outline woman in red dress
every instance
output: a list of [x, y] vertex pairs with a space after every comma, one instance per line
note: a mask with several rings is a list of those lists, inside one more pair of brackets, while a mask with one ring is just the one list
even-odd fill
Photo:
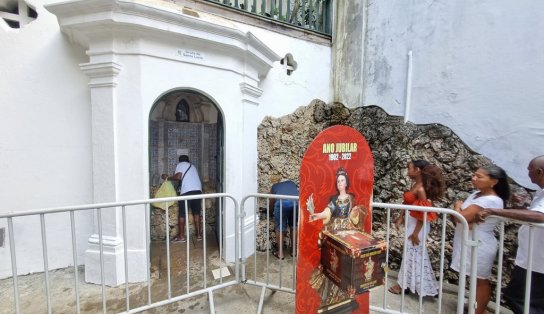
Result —
[[[406, 228], [408, 235], [406, 254], [403, 258], [399, 272], [397, 284], [389, 288], [389, 292], [396, 294], [400, 294], [403, 289], [407, 289], [422, 296], [435, 296], [438, 292], [438, 285], [432, 267], [427, 250], [423, 251], [423, 246], [422, 239], [427, 236], [430, 230], [430, 223], [438, 218], [435, 212], [430, 212], [410, 211]], [[404, 193], [404, 200], [403, 204], [428, 207], [432, 206], [432, 200], [439, 198], [444, 194], [445, 186], [441, 169], [434, 165], [424, 160], [415, 160], [408, 163], [408, 176], [412, 179], [413, 183], [410, 190]], [[404, 210], [396, 221], [396, 225], [400, 226], [404, 220]], [[421, 266], [423, 263], [423, 284], [421, 287]], [[424, 221], [424, 215], [426, 215], [426, 228], [423, 227]], [[422, 233], [425, 228], [425, 235]]]

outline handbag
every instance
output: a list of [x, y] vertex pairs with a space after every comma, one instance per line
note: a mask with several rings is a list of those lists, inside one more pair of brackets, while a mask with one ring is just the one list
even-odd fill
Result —
[[[175, 189], [171, 181], [165, 180], [159, 188], [155, 193], [154, 198], [162, 198], [173, 197], [177, 196], [177, 194]], [[152, 206], [158, 208], [165, 210], [174, 204], [174, 201], [171, 201], [167, 202], [158, 202], [152, 203]]]

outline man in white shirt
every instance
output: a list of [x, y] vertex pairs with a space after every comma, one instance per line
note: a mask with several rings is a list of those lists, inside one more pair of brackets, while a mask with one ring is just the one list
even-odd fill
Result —
[[[544, 267], [544, 250], [540, 247], [529, 248], [529, 227], [523, 224], [518, 231], [518, 247], [515, 265], [511, 275], [511, 280], [504, 291], [504, 299], [512, 308], [514, 314], [523, 313], [525, 293], [525, 286], [528, 263], [529, 249], [533, 251], [531, 282], [531, 287], [530, 306], [529, 313], [533, 314], [538, 313], [544, 313]], [[476, 214], [476, 221], [480, 222], [490, 215], [494, 215], [517, 220], [540, 223], [544, 223], [544, 155], [532, 159], [528, 167], [528, 175], [532, 182], [538, 185], [540, 189], [536, 192], [532, 202], [527, 210], [521, 209], [485, 209]], [[533, 230], [533, 244], [544, 239], [544, 228], [535, 227]]]
[[[162, 175], [163, 180], [176, 180], [180, 181], [179, 190], [179, 195], [182, 196], [202, 194], [202, 187], [197, 168], [189, 162], [189, 158], [186, 154], [179, 157], [179, 162], [176, 167], [175, 174], [172, 176]], [[186, 242], [185, 229], [186, 209], [185, 205], [188, 204], [193, 215], [195, 228], [196, 240], [202, 240], [201, 222], [202, 200], [200, 199], [195, 199], [193, 200], [183, 200], [178, 202], [179, 216], [178, 235], [171, 240], [174, 242]]]

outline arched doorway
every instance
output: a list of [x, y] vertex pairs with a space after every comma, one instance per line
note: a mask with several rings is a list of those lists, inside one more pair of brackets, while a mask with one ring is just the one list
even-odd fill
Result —
[[[224, 133], [222, 113], [214, 102], [208, 97], [197, 91], [184, 89], [171, 91], [160, 97], [153, 105], [149, 117], [149, 171], [151, 198], [162, 183], [160, 176], [164, 173], [173, 174], [180, 155], [187, 155], [192, 163], [198, 170], [202, 183], [203, 193], [215, 193], [223, 191], [223, 166], [224, 160], [223, 155]], [[151, 208], [151, 240], [165, 240], [164, 210]], [[215, 229], [216, 205], [210, 200], [205, 203], [207, 227]], [[177, 235], [177, 203], [169, 209], [169, 230], [171, 237]], [[187, 218], [192, 229], [192, 214]]]

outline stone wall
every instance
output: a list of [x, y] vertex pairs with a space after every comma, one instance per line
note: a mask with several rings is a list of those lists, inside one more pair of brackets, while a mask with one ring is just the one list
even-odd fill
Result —
[[[411, 183], [406, 172], [407, 163], [413, 159], [424, 159], [436, 164], [443, 169], [447, 185], [447, 191], [444, 199], [434, 204], [438, 207], [452, 208], [455, 200], [465, 199], [473, 188], [471, 184], [471, 175], [480, 166], [491, 162], [491, 160], [471, 150], [447, 127], [437, 124], [417, 125], [409, 122], [405, 124], [402, 117], [388, 115], [385, 111], [375, 106], [348, 108], [339, 103], [327, 104], [316, 99], [307, 106], [298, 108], [295, 112], [287, 116], [276, 118], [266, 117], [258, 128], [258, 176], [259, 192], [267, 193], [271, 186], [271, 176], [280, 175], [285, 178], [289, 178], [298, 183], [299, 166], [306, 149], [317, 134], [328, 127], [339, 124], [351, 126], [359, 131], [367, 140], [373, 153], [375, 168], [374, 202], [401, 203], [403, 192], [409, 189]], [[509, 275], [515, 256], [517, 226], [507, 223], [506, 230], [503, 282], [509, 281]], [[440, 250], [440, 243], [442, 219], [433, 222], [428, 245], [434, 270], [439, 276]], [[457, 282], [457, 273], [449, 269], [455, 224], [451, 221], [446, 221], [447, 236], [445, 248], [445, 279], [451, 282]], [[391, 269], [398, 269], [401, 261], [403, 234], [392, 228], [390, 265]], [[386, 213], [378, 208], [373, 211], [373, 228], [375, 237], [384, 237], [386, 228]], [[529, 205], [530, 199], [529, 191], [511, 181], [512, 192], [518, 196], [519, 203], [507, 205], [517, 207]], [[392, 217], [396, 218], [398, 211], [392, 211]]]
[[[151, 241], [164, 241], [166, 236], [165, 210], [151, 206], [150, 233]], [[177, 202], [176, 202], [168, 208], [168, 214], [169, 218], [168, 227], [170, 238], [174, 237], [179, 234], [178, 225], [178, 215], [179, 211]], [[206, 199], [204, 203], [207, 228], [213, 229], [216, 222], [217, 199]], [[215, 186], [210, 181], [206, 180], [202, 183], [203, 192], [204, 194], [215, 193], [217, 192]], [[194, 234], [194, 230], [193, 219], [191, 211], [189, 209], [189, 215], [187, 218], [191, 235]], [[151, 186], [150, 188], [152, 198], [159, 188], [159, 186]]]

